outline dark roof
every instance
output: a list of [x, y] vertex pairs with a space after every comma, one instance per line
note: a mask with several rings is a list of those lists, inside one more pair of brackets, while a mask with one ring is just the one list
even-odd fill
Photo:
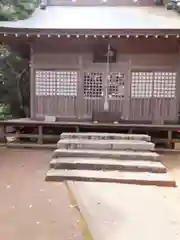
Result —
[[72, 30], [76, 29], [80, 30], [84, 29], [91, 30], [95, 30], [102, 29], [100, 30], [113, 29], [115, 30], [120, 29], [161, 29], [180, 30], [180, 18], [176, 12], [166, 10], [164, 7], [71, 7], [55, 6], [53, 7], [48, 7], [44, 10], [37, 9], [32, 16], [25, 20], [22, 20], [10, 22], [0, 22], [0, 31], [3, 32], [4, 28], [8, 29], [21, 29], [34, 30], [38, 29], [67, 30]]

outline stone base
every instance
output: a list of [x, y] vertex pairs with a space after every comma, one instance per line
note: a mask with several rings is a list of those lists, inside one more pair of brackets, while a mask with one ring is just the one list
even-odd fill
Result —
[[145, 141], [129, 140], [101, 140], [73, 139], [62, 139], [58, 142], [57, 147], [57, 148], [62, 149], [90, 149], [109, 150], [120, 150], [146, 151], [153, 151], [155, 146], [154, 143], [149, 142]]
[[99, 133], [93, 132], [95, 133], [89, 132], [90, 133], [84, 132], [80, 132], [82, 133], [62, 133], [60, 138], [63, 139], [82, 139], [87, 140], [85, 139], [98, 140], [134, 140], [151, 141], [151, 137], [147, 135], [143, 134], [129, 134], [111, 133]]
[[153, 152], [144, 152], [138, 151], [140, 152], [130, 151], [115, 151], [109, 150], [111, 151], [105, 150], [101, 150], [73, 149], [58, 149], [53, 152], [53, 158], [68, 157], [81, 158], [102, 158], [106, 159], [108, 158], [112, 159], [131, 160], [158, 161], [160, 160], [160, 156], [157, 153]]
[[50, 163], [50, 169], [46, 176], [46, 181], [81, 181], [121, 183], [126, 184], [151, 185], [175, 187], [177, 182], [168, 179], [167, 170], [160, 161], [160, 155], [154, 152], [154, 144], [150, 142], [150, 138], [148, 135], [144, 135], [100, 133], [63, 133], [60, 140], [57, 145], [58, 149], [53, 152], [52, 160]]
[[49, 170], [46, 176], [46, 181], [66, 181], [64, 180], [73, 181], [80, 181], [101, 182], [110, 182], [126, 184], [150, 185], [169, 187], [176, 187], [176, 182], [172, 180], [169, 179], [167, 174], [165, 173], [157, 173], [135, 172], [126, 172], [110, 171], [106, 171], [84, 170], [66, 170], [56, 169], [52, 169], [50, 170]]
[[140, 172], [161, 173], [166, 173], [167, 171], [166, 167], [160, 162], [146, 161], [140, 160], [142, 161], [120, 160], [108, 159], [90, 158], [84, 159], [86, 158], [75, 158], [71, 157], [73, 158], [62, 158], [52, 159], [50, 163], [50, 168], [56, 169], [79, 170], [109, 170], [135, 172]]

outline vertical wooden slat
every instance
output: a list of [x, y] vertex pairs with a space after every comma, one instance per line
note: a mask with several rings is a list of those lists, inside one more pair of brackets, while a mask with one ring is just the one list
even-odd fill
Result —
[[78, 61], [79, 63], [78, 80], [78, 86], [76, 106], [77, 106], [77, 116], [80, 118], [82, 118], [84, 114], [84, 98], [83, 81], [83, 59], [82, 55], [79, 55]]
[[30, 118], [32, 118], [32, 119], [36, 117], [37, 111], [37, 100], [35, 92], [36, 91], [35, 87], [35, 83], [36, 79], [35, 76], [34, 59], [34, 55], [33, 50], [31, 45], [30, 48]]
[[130, 60], [128, 61], [127, 72], [127, 79], [126, 77], [127, 85], [126, 93], [127, 99], [127, 106], [125, 102], [126, 109], [125, 118], [127, 120], [131, 119], [130, 118], [130, 116], [131, 108], [130, 110], [131, 102], [131, 90], [132, 76], [131, 72], [132, 64]]
[[176, 80], [176, 116], [177, 120], [179, 120], [180, 106], [180, 56], [179, 58], [180, 54], [180, 47], [179, 50], [177, 65], [176, 68], [177, 69]]

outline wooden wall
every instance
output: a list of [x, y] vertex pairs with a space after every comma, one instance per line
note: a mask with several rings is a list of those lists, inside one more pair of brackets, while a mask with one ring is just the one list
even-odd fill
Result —
[[[133, 39], [111, 40], [111, 45], [118, 51], [117, 58], [117, 63], [111, 66], [113, 72], [123, 73], [125, 77], [125, 97], [122, 99], [110, 100], [110, 111], [121, 111], [125, 119], [138, 120], [142, 119], [147, 120], [150, 118], [157, 123], [167, 120], [177, 120], [177, 114], [179, 110], [179, 94], [178, 89], [180, 88], [179, 83], [179, 64], [180, 60], [179, 51], [179, 43], [176, 38], [169, 39]], [[97, 98], [85, 99], [83, 91], [83, 74], [85, 71], [90, 72], [102, 72], [105, 79], [106, 75], [106, 64], [93, 64], [93, 55], [92, 51], [98, 51], [99, 47], [107, 45], [108, 41], [86, 40], [69, 40], [61, 39], [59, 42], [51, 41], [42, 44], [41, 40], [35, 43], [32, 47], [33, 50], [32, 55], [32, 99], [31, 104], [32, 108], [31, 117], [43, 117], [46, 115], [55, 115], [60, 118], [72, 118], [87, 119], [91, 117], [93, 109], [102, 110], [104, 101], [104, 96]], [[78, 81], [77, 88], [77, 96], [62, 97], [58, 96], [35, 96], [35, 72], [45, 70], [54, 71], [60, 71], [59, 75], [64, 71], [76, 72]], [[153, 72], [154, 76], [160, 74], [162, 79], [165, 74], [169, 74], [166, 81], [171, 81], [171, 74], [176, 73], [176, 87], [177, 91], [175, 97], [148, 97], [140, 98], [131, 96], [132, 87], [131, 86], [133, 72], [145, 74], [145, 78], [149, 81], [147, 72]]]

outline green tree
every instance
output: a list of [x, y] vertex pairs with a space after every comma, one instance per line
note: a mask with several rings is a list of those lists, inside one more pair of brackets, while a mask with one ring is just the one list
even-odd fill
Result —
[[34, 11], [37, 5], [37, 4], [36, 0], [1, 0], [0, 7], [0, 21], [8, 21], [12, 20], [25, 19], [29, 17]]
[[0, 52], [0, 103], [6, 105], [10, 111], [10, 114], [14, 117], [24, 117], [29, 116], [29, 105], [30, 93], [29, 88], [30, 90], [29, 84], [30, 80], [29, 73], [29, 60], [30, 59], [21, 57], [18, 53], [12, 52], [10, 48], [6, 46], [1, 45]]
[[[17, 53], [13, 51], [10, 47], [0, 43], [0, 101], [1, 111], [9, 111], [10, 115], [14, 117], [22, 117], [29, 116], [29, 100], [30, 96], [29, 89], [29, 56], [24, 57]], [[37, 0], [0, 0], [0, 21], [4, 21], [21, 20], [28, 18], [34, 11], [37, 5]]]

